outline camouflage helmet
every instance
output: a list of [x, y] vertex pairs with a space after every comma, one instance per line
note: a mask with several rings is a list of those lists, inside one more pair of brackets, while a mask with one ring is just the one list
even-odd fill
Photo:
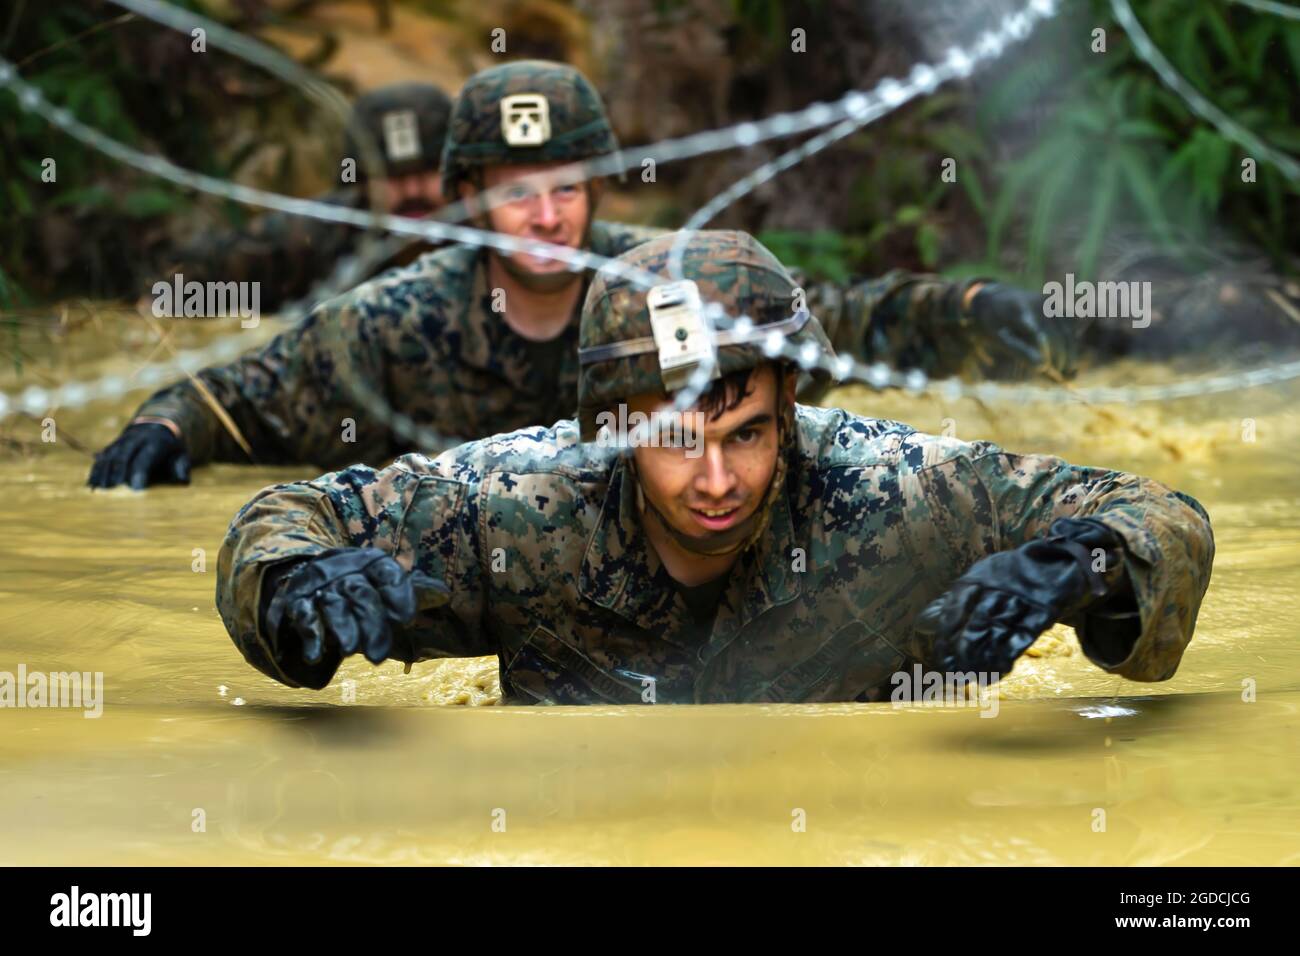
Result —
[[411, 82], [382, 87], [363, 95], [356, 100], [345, 132], [344, 155], [357, 161], [358, 180], [364, 179], [368, 173], [379, 177], [380, 171], [367, 169], [366, 154], [358, 140], [363, 134], [368, 136], [378, 150], [384, 165], [383, 176], [397, 176], [420, 172], [430, 172], [439, 170], [451, 107], [451, 99], [438, 87], [425, 83]]
[[480, 71], [466, 82], [453, 106], [443, 154], [443, 190], [449, 201], [459, 199], [458, 186], [476, 168], [498, 164], [524, 164], [577, 161], [615, 152], [619, 147], [600, 97], [588, 79], [572, 66], [548, 61], [528, 60], [512, 62]]
[[[665, 234], [635, 247], [615, 260], [622, 266], [662, 276], [664, 281], [647, 290], [605, 266], [595, 275], [584, 302], [580, 327], [579, 421], [584, 442], [596, 439], [598, 414], [634, 394], [678, 391], [711, 351], [714, 379], [773, 360], [764, 353], [764, 344], [773, 332], [780, 333], [787, 347], [785, 362], [791, 348], [799, 349], [801, 359], [819, 359], [818, 366], [807, 369], [818, 383], [828, 383], [832, 378], [825, 366], [834, 360], [834, 351], [817, 318], [808, 311], [793, 277], [769, 250], [746, 232], [703, 230]], [[680, 283], [671, 279], [669, 261], [675, 241], [685, 236]], [[715, 337], [701, 323], [701, 312], [712, 304], [722, 308], [713, 321]]]

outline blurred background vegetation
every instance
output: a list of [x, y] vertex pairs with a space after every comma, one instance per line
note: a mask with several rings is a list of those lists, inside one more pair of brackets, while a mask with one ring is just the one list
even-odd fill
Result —
[[[1294, 275], [1300, 241], [1300, 187], [1261, 160], [1253, 184], [1242, 180], [1243, 149], [1194, 115], [1137, 55], [1103, 0], [1071, 10], [1040, 28], [1023, 53], [1009, 57], [959, 92], [941, 92], [859, 137], [860, 173], [845, 220], [835, 229], [808, 234], [769, 232], [766, 240], [818, 272], [834, 277], [907, 263], [915, 268], [1000, 276], [1033, 286], [1068, 269], [1081, 278], [1097, 278], [1099, 264], [1123, 242], [1151, 245], [1182, 257], [1190, 267], [1215, 261], [1224, 243], [1262, 249], [1276, 269]], [[1144, 28], [1174, 67], [1206, 97], [1278, 150], [1300, 157], [1300, 23], [1222, 2], [1150, 0], [1139, 8]], [[936, 172], [945, 156], [957, 159], [957, 190], [939, 181]], [[1106, 54], [1090, 51], [1093, 26], [1106, 30]]]
[[[1300, 240], [1300, 188], [1260, 161], [1254, 184], [1241, 181], [1242, 150], [1195, 116], [1136, 56], [1104, 0], [1066, 0], [1062, 13], [985, 73], [908, 106], [757, 191], [715, 223], [754, 230], [785, 259], [820, 277], [840, 279], [898, 268], [996, 276], [1033, 286], [1069, 270], [1082, 279], [1119, 271], [1127, 257], [1165, 256], [1189, 272], [1234, 256], [1294, 276]], [[840, 96], [974, 38], [1020, 0], [978, 6], [950, 0], [905, 5], [876, 0], [522, 0], [183, 0], [185, 5], [264, 38], [353, 94], [383, 83], [425, 75], [449, 87], [494, 59], [487, 46], [492, 25], [508, 29], [508, 57], [546, 56], [574, 61], [598, 80], [624, 142], [632, 146]], [[138, 19], [101, 0], [13, 0], [0, 15], [0, 51], [52, 101], [115, 138], [202, 172], [301, 196], [325, 190], [335, 169], [337, 128], [291, 89], [214, 49], [195, 56], [189, 38]], [[255, 211], [191, 196], [89, 151], [17, 108], [9, 93], [0, 95], [0, 309], [72, 296], [134, 296], [159, 250], [194, 230], [238, 222]], [[1137, 13], [1171, 63], [1204, 95], [1276, 148], [1300, 156], [1300, 23], [1220, 0], [1147, 0]], [[664, 167], [652, 186], [631, 173], [603, 212], [672, 226], [749, 169], [793, 144], [777, 143]], [[791, 51], [791, 29], [804, 28], [808, 53]], [[957, 160], [955, 184], [938, 176], [944, 158]], [[57, 162], [57, 183], [41, 182], [42, 160]], [[1090, 50], [1095, 27], [1106, 30], [1106, 53]]]

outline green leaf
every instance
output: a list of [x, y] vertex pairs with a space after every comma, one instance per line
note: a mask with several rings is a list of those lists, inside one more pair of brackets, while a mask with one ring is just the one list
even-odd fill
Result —
[[143, 187], [132, 190], [121, 199], [121, 209], [131, 218], [146, 218], [171, 212], [180, 205], [176, 194], [154, 187]]
[[923, 210], [917, 206], [913, 205], [905, 205], [899, 209], [895, 216], [895, 223], [901, 226], [910, 226], [914, 225], [920, 221], [923, 215]]
[[1203, 92], [1209, 87], [1208, 68], [1199, 34], [1202, 8], [1198, 5], [1190, 8], [1178, 32], [1174, 61], [1181, 73], [1199, 90]]
[[112, 207], [115, 203], [115, 196], [109, 189], [100, 185], [73, 187], [65, 190], [51, 202], [51, 206], [55, 208], [78, 207], [91, 210], [99, 210]]
[[1045, 142], [1021, 159], [1007, 168], [1002, 178], [1001, 186], [987, 221], [987, 255], [990, 260], [997, 260], [1003, 231], [1010, 218], [1017, 199], [1022, 191], [1033, 183], [1043, 173], [1057, 165], [1061, 159], [1067, 158], [1078, 150], [1073, 147], [1074, 140], [1068, 136], [1063, 136]]
[[926, 222], [921, 224], [916, 233], [915, 243], [923, 265], [929, 270], [933, 270], [938, 265], [941, 251], [941, 237], [936, 227], [932, 223]]
[[1170, 246], [1175, 242], [1169, 220], [1160, 198], [1158, 186], [1153, 177], [1148, 159], [1142, 150], [1132, 147], [1125, 147], [1116, 152], [1121, 169], [1123, 183], [1127, 190], [1136, 200], [1159, 238]]
[[1120, 161], [1109, 156], [1103, 164], [1098, 187], [1092, 199], [1087, 230], [1078, 250], [1080, 265], [1079, 271], [1082, 276], [1091, 277], [1095, 274], [1095, 266], [1105, 232], [1110, 223], [1112, 208], [1119, 191]]
[[1132, 119], [1120, 122], [1114, 128], [1114, 135], [1119, 138], [1130, 138], [1134, 139], [1147, 138], [1154, 138], [1164, 140], [1170, 140], [1174, 138], [1174, 134], [1169, 130], [1152, 121], [1144, 119]]
[[987, 218], [989, 206], [989, 200], [976, 169], [968, 169], [963, 172], [959, 169], [957, 176], [958, 183], [966, 194], [977, 214], [982, 220]]
[[1029, 234], [1027, 254], [1030, 274], [1037, 280], [1041, 280], [1044, 265], [1050, 246], [1050, 234], [1054, 225], [1062, 220], [1060, 213], [1061, 201], [1069, 189], [1076, 186], [1075, 173], [1084, 154], [1076, 150], [1048, 173], [1036, 201]]
[[1292, 73], [1291, 82], [1293, 89], [1300, 77], [1300, 26], [1288, 25], [1283, 31], [1284, 42], [1292, 65]]
[[1201, 10], [1218, 47], [1224, 54], [1234, 72], [1244, 72], [1246, 68], [1243, 59], [1241, 51], [1238, 46], [1230, 28], [1217, 7], [1209, 3], [1201, 5]]
[[1253, 81], [1258, 81], [1263, 78], [1265, 58], [1276, 39], [1276, 20], [1266, 17], [1260, 19], [1247, 30], [1243, 43], [1245, 50], [1245, 74]]
[[1111, 117], [1099, 107], [1089, 106], [1070, 111], [1067, 119], [1086, 134], [1097, 136], [1104, 136], [1110, 125]]
[[9, 183], [8, 194], [16, 214], [21, 217], [30, 216], [33, 212], [34, 206], [27, 192], [27, 188], [14, 179]]
[[1300, 127], [1273, 126], [1268, 132], [1268, 139], [1271, 144], [1291, 153], [1300, 153]]

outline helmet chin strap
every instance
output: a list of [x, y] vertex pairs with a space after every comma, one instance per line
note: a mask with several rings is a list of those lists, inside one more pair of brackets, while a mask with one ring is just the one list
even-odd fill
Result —
[[686, 551], [703, 556], [719, 556], [741, 551], [760, 539], [769, 526], [772, 508], [784, 488], [786, 472], [786, 440], [793, 432], [792, 406], [783, 401], [783, 388], [784, 378], [778, 365], [776, 387], [778, 452], [775, 468], [762, 502], [748, 518], [728, 530], [689, 536], [675, 528], [645, 493], [635, 466], [635, 457], [628, 459], [636, 485], [640, 514], [650, 513], [675, 542]]

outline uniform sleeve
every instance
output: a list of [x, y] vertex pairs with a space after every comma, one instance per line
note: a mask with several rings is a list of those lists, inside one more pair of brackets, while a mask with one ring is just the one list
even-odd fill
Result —
[[1213, 536], [1207, 512], [1196, 500], [1148, 478], [1111, 470], [1076, 466], [1054, 457], [1010, 454], [985, 443], [975, 443], [971, 464], [985, 494], [995, 531], [995, 550], [1008, 550], [1046, 534], [1051, 523], [1059, 517], [1094, 517], [1119, 534], [1125, 545], [1124, 564], [1138, 608], [1141, 630], [1136, 642], [1115, 640], [1103, 618], [1087, 617], [1078, 630], [1083, 649], [1092, 661], [1107, 671], [1137, 681], [1159, 681], [1172, 677], [1192, 636], [1201, 602], [1210, 580], [1214, 550]]
[[[382, 396], [386, 363], [375, 320], [348, 296], [320, 306], [297, 325], [276, 336], [271, 342], [227, 365], [205, 369], [196, 374], [248, 443], [257, 464], [311, 463], [323, 467], [337, 467], [359, 461], [381, 462], [392, 455], [390, 431], [383, 420], [358, 399], [344, 377], [350, 377], [354, 386]], [[181, 430], [194, 465], [215, 461], [247, 462], [249, 457], [196, 387], [187, 380], [157, 392], [136, 413], [173, 420]]]
[[311, 481], [272, 486], [259, 493], [234, 517], [218, 558], [217, 606], [227, 630], [249, 664], [288, 686], [324, 687], [341, 663], [336, 655], [311, 668], [260, 629], [258, 617], [265, 570], [284, 561], [309, 557], [337, 547], [375, 547], [393, 556], [406, 571], [417, 570], [444, 582], [452, 590], [450, 603], [433, 611], [421, 611], [415, 622], [395, 635], [395, 658], [412, 661], [451, 656], [478, 656], [495, 653], [496, 646], [482, 631], [484, 599], [478, 547], [476, 484], [441, 476], [422, 455], [408, 455], [381, 471], [359, 465]]
[[894, 270], [879, 278], [856, 282], [846, 286], [824, 283], [809, 285], [809, 310], [819, 318], [838, 354], [848, 354], [862, 363], [881, 362], [903, 369], [918, 368], [935, 378], [960, 374], [970, 361], [973, 326], [962, 313], [961, 301], [970, 281], [948, 281], [939, 277]]

